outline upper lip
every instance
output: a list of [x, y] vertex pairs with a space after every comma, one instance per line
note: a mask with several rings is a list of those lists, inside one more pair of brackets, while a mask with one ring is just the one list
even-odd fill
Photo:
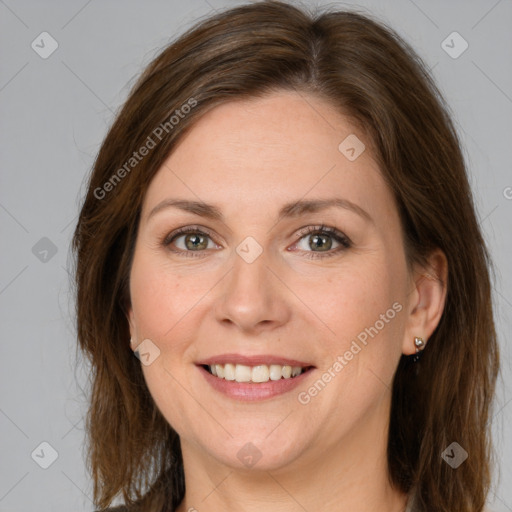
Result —
[[266, 365], [278, 364], [276, 365], [284, 365], [306, 367], [314, 366], [309, 363], [276, 355], [268, 355], [266, 354], [249, 356], [233, 353], [223, 354], [214, 356], [201, 360], [196, 363], [198, 365], [229, 364], [227, 363], [238, 364], [249, 366]]

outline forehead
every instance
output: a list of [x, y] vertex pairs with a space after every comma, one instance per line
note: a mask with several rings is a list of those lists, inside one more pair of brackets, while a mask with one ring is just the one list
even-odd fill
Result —
[[[311, 95], [293, 92], [278, 92], [259, 98], [229, 102], [216, 107], [204, 114], [181, 140], [154, 177], [147, 192], [144, 204], [144, 216], [157, 203], [171, 196], [216, 203], [229, 213], [236, 214], [242, 203], [245, 209], [276, 210], [284, 203], [302, 198], [332, 196], [339, 193], [348, 199], [372, 209], [372, 203], [389, 201], [390, 193], [369, 150], [370, 142], [350, 121], [326, 101]], [[366, 147], [355, 160], [347, 158], [346, 140], [359, 152]]]

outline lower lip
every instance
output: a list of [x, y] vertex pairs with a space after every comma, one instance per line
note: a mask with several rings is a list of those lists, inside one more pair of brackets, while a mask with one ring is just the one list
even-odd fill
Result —
[[264, 383], [240, 383], [236, 381], [231, 381], [216, 377], [201, 366], [197, 366], [207, 381], [214, 389], [227, 396], [234, 399], [244, 401], [257, 401], [272, 398], [290, 391], [298, 386], [308, 377], [312, 370], [311, 369], [295, 377], [286, 379], [282, 379], [274, 381], [270, 380]]

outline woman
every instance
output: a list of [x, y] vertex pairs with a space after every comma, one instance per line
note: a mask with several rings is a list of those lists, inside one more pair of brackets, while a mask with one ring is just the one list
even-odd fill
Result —
[[264, 1], [234, 8], [200, 22], [166, 49], [145, 69], [99, 150], [75, 233], [78, 341], [92, 363], [92, 393], [87, 425], [95, 503], [103, 509], [121, 495], [130, 511], [308, 510], [477, 512], [483, 510], [490, 482], [490, 439], [487, 425], [499, 363], [490, 294], [489, 260], [476, 217], [458, 138], [439, 92], [418, 56], [390, 29], [364, 15], [334, 10], [316, 16], [284, 2]]

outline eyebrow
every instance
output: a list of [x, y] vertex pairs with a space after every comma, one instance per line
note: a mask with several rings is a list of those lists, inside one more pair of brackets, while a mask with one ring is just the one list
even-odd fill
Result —
[[[348, 210], [357, 214], [366, 220], [373, 223], [372, 217], [362, 208], [356, 204], [346, 199], [340, 198], [329, 198], [325, 199], [300, 200], [285, 204], [279, 211], [278, 220], [299, 217], [307, 213], [313, 213], [334, 207]], [[173, 207], [208, 219], [224, 222], [224, 217], [220, 208], [214, 205], [199, 201], [174, 199], [170, 198], [164, 200], [155, 206], [148, 215], [148, 220], [157, 213], [165, 209]]]

